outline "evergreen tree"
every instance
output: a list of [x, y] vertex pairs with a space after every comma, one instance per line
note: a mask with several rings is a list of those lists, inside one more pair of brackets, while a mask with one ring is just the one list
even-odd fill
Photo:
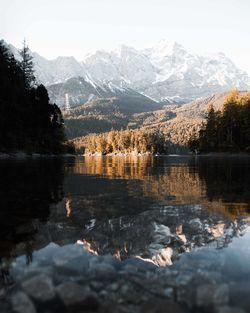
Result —
[[205, 124], [200, 131], [200, 148], [204, 151], [211, 151], [217, 150], [219, 143], [219, 135], [220, 137], [219, 128], [219, 120], [218, 115], [219, 113], [215, 111], [212, 105], [210, 105], [206, 118], [206, 120]]
[[65, 147], [64, 123], [60, 109], [54, 104], [50, 104], [47, 89], [42, 85], [35, 87], [35, 83], [31, 58], [30, 57], [25, 43], [22, 53], [22, 62], [17, 62], [14, 57], [9, 51], [4, 42], [0, 40], [0, 134], [0, 151], [13, 151], [20, 150], [32, 152], [51, 153], [60, 153], [64, 151]]
[[241, 107], [242, 109], [241, 103], [240, 96], [238, 91], [235, 90], [230, 93], [225, 102], [223, 107], [221, 123], [223, 136], [223, 140], [224, 150], [238, 150], [243, 143], [239, 142], [242, 141], [241, 134]]
[[211, 106], [210, 108], [205, 123], [201, 129], [198, 138], [190, 138], [189, 143], [190, 150], [193, 151], [196, 149], [201, 152], [234, 151], [246, 151], [250, 152], [250, 93], [242, 95], [236, 90], [233, 90], [228, 96], [224, 104], [222, 112], [215, 112]]
[[250, 152], [250, 94], [246, 96], [246, 101], [244, 107], [243, 105], [242, 114], [242, 132], [244, 137], [243, 138], [243, 146], [245, 145], [246, 150], [249, 152]]
[[29, 48], [27, 45], [25, 39], [23, 42], [23, 47], [20, 51], [21, 59], [21, 67], [23, 75], [23, 79], [26, 90], [27, 90], [34, 86], [35, 84], [35, 79], [33, 65], [33, 58], [30, 54]]

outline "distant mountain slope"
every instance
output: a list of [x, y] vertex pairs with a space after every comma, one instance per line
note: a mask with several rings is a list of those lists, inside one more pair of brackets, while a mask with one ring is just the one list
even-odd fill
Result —
[[69, 112], [64, 112], [64, 116], [67, 135], [70, 139], [75, 137], [84, 136], [90, 133], [100, 133], [108, 131], [112, 129], [119, 130], [127, 127], [129, 120], [129, 116], [121, 112], [119, 105], [119, 100], [116, 98], [110, 98], [108, 99], [96, 99], [89, 102], [73, 109]]
[[81, 105], [90, 101], [94, 99], [108, 98], [117, 98], [119, 103], [119, 109], [128, 114], [139, 112], [143, 112], [152, 111], [160, 108], [164, 105], [158, 103], [151, 99], [127, 87], [121, 87], [114, 84], [110, 82], [106, 84], [98, 84], [94, 82], [88, 77], [84, 79], [83, 77], [76, 77], [68, 80], [66, 82], [52, 85], [49, 86], [48, 89], [50, 95], [51, 101], [55, 101], [59, 106], [64, 106], [65, 98], [65, 94], [68, 93], [69, 95], [70, 105], [73, 107]]
[[208, 110], [210, 105], [212, 104], [215, 110], [221, 110], [225, 101], [226, 97], [227, 97], [229, 92], [228, 91], [223, 93], [215, 94], [203, 98], [199, 98], [189, 103], [185, 104], [181, 107], [176, 108], [175, 110], [176, 114], [180, 117], [193, 118], [204, 118], [205, 114]]
[[99, 132], [97, 133], [108, 131], [113, 128], [118, 130], [122, 128], [126, 128], [133, 114], [139, 114], [143, 112], [150, 112], [162, 108], [163, 105], [152, 100], [128, 88], [121, 88], [111, 84], [99, 86], [89, 82], [80, 77], [78, 78], [73, 78], [64, 83], [53, 85], [49, 87], [49, 91], [51, 99], [52, 100], [58, 99], [63, 106], [65, 93], [70, 94], [70, 99], [71, 105], [76, 105], [68, 112], [64, 112], [67, 135], [71, 138], [88, 134], [88, 133]]

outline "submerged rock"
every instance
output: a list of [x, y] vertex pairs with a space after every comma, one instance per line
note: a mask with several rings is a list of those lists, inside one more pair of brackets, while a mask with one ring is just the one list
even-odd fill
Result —
[[18, 291], [18, 292], [12, 295], [11, 299], [11, 303], [13, 312], [18, 313], [36, 313], [36, 309], [33, 303], [29, 297], [23, 292], [22, 291]]
[[[166, 249], [160, 260], [164, 266], [160, 267], [138, 258], [129, 258], [124, 261], [119, 261], [110, 255], [98, 257], [97, 255], [83, 251], [82, 247], [74, 245], [69, 245], [61, 248], [56, 245], [54, 250], [48, 247], [44, 249], [48, 257], [46, 261], [42, 252], [37, 253], [35, 261], [24, 269], [20, 265], [25, 266], [22, 258], [16, 260], [16, 265], [10, 268], [10, 274], [14, 272], [18, 280], [15, 286], [6, 295], [5, 300], [0, 301], [0, 307], [4, 313], [49, 313], [88, 312], [114, 312], [157, 313], [174, 312], [181, 313], [190, 312], [229, 313], [244, 313], [250, 310], [249, 286], [250, 275], [243, 264], [250, 260], [246, 257], [239, 264], [232, 255], [232, 251], [228, 250], [208, 249], [203, 248], [191, 253], [183, 255], [180, 260], [169, 267], [165, 267], [171, 256], [171, 249]], [[240, 247], [236, 242], [236, 246], [240, 251]], [[6, 311], [8, 304], [11, 309]]]
[[90, 289], [88, 287], [84, 287], [76, 283], [70, 282], [60, 284], [56, 289], [56, 290], [61, 300], [66, 307], [81, 307], [81, 309], [97, 309], [99, 305], [99, 303], [96, 296], [92, 293], [90, 293]]
[[221, 307], [219, 307], [216, 311], [216, 313], [246, 313], [245, 311], [240, 308], [235, 307], [223, 306]]
[[26, 280], [21, 284], [22, 289], [32, 298], [39, 301], [44, 302], [51, 300], [55, 297], [56, 294], [55, 289], [53, 282], [51, 278], [43, 274], [36, 276]]
[[185, 309], [178, 304], [168, 300], [160, 300], [156, 298], [152, 298], [145, 302], [140, 311], [140, 313], [162, 313], [166, 312], [177, 313], [183, 313], [187, 312]]
[[203, 231], [203, 224], [200, 219], [201, 218], [195, 218], [191, 220], [190, 220], [188, 224], [189, 224], [189, 225], [192, 230], [192, 231], [197, 232], [201, 231], [202, 229]]

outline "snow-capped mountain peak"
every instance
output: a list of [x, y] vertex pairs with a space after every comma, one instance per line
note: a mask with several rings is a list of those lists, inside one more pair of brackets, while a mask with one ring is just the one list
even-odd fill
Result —
[[178, 43], [175, 41], [170, 41], [162, 39], [158, 42], [152, 47], [148, 49], [146, 49], [150, 54], [156, 56], [154, 57], [162, 58], [166, 57], [171, 56], [176, 53], [178, 53], [181, 51], [186, 52], [183, 47], [183, 46]]
[[130, 46], [128, 46], [123, 44], [121, 45], [120, 45], [112, 51], [114, 55], [115, 55], [121, 58], [122, 57], [125, 55], [126, 57], [129, 54], [136, 54], [139, 52], [136, 49]]
[[[63, 82], [72, 77], [82, 77], [90, 81], [91, 86], [106, 86], [122, 88], [129, 88], [156, 100], [161, 101], [168, 98], [178, 97], [179, 99], [190, 100], [213, 93], [222, 92], [235, 87], [244, 90], [250, 89], [250, 79], [247, 73], [241, 70], [223, 53], [202, 56], [189, 52], [181, 45], [175, 41], [161, 40], [151, 47], [143, 49], [136, 49], [130, 46], [122, 45], [112, 51], [98, 50], [94, 53], [87, 55], [82, 62], [78, 62], [74, 57], [60, 57], [50, 61], [33, 52], [36, 75], [39, 81], [47, 85], [58, 82]], [[18, 50], [12, 47], [12, 51], [18, 55]]]

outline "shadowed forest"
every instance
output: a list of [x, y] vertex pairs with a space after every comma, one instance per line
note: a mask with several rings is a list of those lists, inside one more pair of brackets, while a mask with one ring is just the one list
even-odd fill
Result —
[[29, 153], [61, 153], [65, 151], [65, 145], [64, 124], [61, 112], [57, 105], [50, 103], [48, 93], [46, 89], [43, 85], [37, 85], [34, 74], [32, 58], [29, 53], [29, 49], [24, 41], [23, 49], [20, 51], [21, 61], [17, 61], [6, 47], [3, 41], [0, 41], [0, 84], [1, 88], [0, 97], [0, 152], [12, 152], [23, 151]]

